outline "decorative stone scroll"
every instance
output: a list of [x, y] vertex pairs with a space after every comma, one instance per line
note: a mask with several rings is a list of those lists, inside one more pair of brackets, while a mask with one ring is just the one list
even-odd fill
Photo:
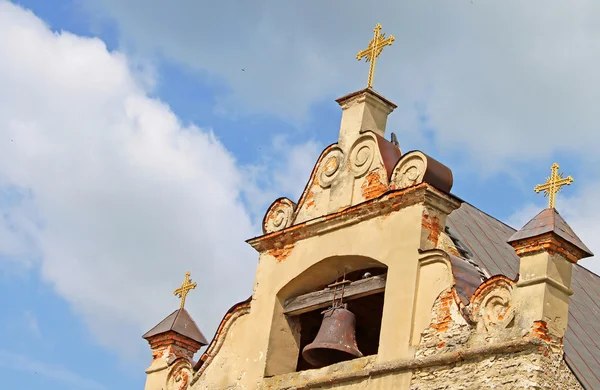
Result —
[[515, 313], [512, 300], [512, 293], [514, 282], [508, 278], [502, 275], [498, 275], [489, 279], [481, 285], [473, 295], [470, 302], [471, 319], [477, 326], [478, 330], [490, 332], [499, 331], [505, 329], [511, 322], [514, 319]]
[[422, 183], [427, 166], [427, 158], [422, 152], [410, 152], [410, 153], [401, 158], [394, 169], [392, 174], [391, 181], [395, 184], [398, 189], [403, 189]]
[[405, 189], [425, 182], [444, 192], [449, 193], [452, 187], [453, 182], [452, 173], [450, 169], [436, 160], [419, 151], [413, 151], [404, 155], [397, 163], [391, 175], [391, 184], [394, 189]]
[[179, 359], [170, 369], [168, 374], [166, 383], [165, 390], [186, 390], [189, 388], [193, 375], [193, 371], [189, 360], [185, 359]]
[[345, 157], [343, 151], [337, 147], [332, 147], [321, 160], [322, 162], [319, 167], [318, 172], [318, 180], [319, 184], [322, 188], [326, 188], [330, 187], [335, 178], [340, 171], [343, 166], [344, 161]]
[[287, 198], [279, 198], [272, 203], [267, 212], [263, 221], [263, 232], [266, 234], [282, 230], [291, 225], [296, 204]]
[[355, 177], [359, 177], [368, 172], [372, 165], [374, 159], [377, 146], [375, 139], [372, 135], [364, 135], [355, 142], [350, 151], [349, 160], [350, 168]]

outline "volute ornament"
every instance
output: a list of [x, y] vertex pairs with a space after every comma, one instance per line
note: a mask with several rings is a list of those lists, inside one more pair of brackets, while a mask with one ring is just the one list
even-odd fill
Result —
[[514, 318], [515, 314], [512, 299], [512, 291], [514, 282], [504, 276], [495, 276], [483, 283], [473, 295], [470, 303], [472, 321], [477, 324], [478, 329], [490, 332], [499, 331], [506, 328]]
[[372, 136], [363, 136], [356, 141], [351, 150], [349, 156], [349, 160], [350, 168], [355, 177], [359, 177], [368, 172], [372, 165], [375, 155], [375, 151], [377, 146], [375, 141]]
[[402, 157], [394, 169], [391, 179], [397, 189], [404, 189], [422, 183], [427, 167], [427, 157], [422, 153], [417, 151], [415, 152], [411, 152]]
[[336, 147], [329, 150], [327, 154], [323, 157], [322, 162], [319, 168], [318, 173], [318, 180], [319, 184], [322, 188], [326, 188], [330, 187], [335, 178], [340, 171], [344, 161], [344, 154], [341, 149]]
[[190, 387], [190, 382], [193, 376], [193, 373], [191, 365], [187, 359], [180, 359], [173, 365], [168, 374], [167, 379], [165, 390], [186, 390]]
[[449, 193], [453, 184], [453, 179], [451, 170], [447, 167], [436, 160], [419, 151], [412, 151], [402, 156], [394, 168], [391, 177], [391, 184], [394, 189], [405, 189], [423, 183], [427, 183], [444, 192]]
[[270, 206], [263, 220], [263, 232], [266, 234], [282, 230], [290, 226], [292, 222], [295, 205], [289, 198], [279, 198]]

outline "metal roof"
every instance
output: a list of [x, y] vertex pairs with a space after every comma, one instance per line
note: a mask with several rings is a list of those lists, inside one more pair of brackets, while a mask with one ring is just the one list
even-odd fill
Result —
[[566, 241], [584, 252], [585, 257], [593, 256], [593, 254], [585, 244], [583, 243], [566, 222], [554, 208], [548, 208], [543, 210], [526, 224], [526, 225], [510, 237], [508, 241], [509, 243], [539, 236], [548, 233], [553, 232]]
[[189, 338], [203, 345], [209, 344], [195, 322], [184, 308], [180, 308], [172, 313], [168, 316], [152, 329], [142, 336], [145, 339], [167, 332], [172, 331]]
[[[564, 340], [565, 361], [585, 389], [600, 389], [600, 277], [578, 264], [574, 264], [571, 289], [575, 292], [570, 298], [568, 327]], [[468, 260], [473, 261], [492, 275], [501, 274], [514, 279], [517, 275], [519, 266], [519, 259], [514, 250], [507, 242], [516, 232], [516, 230], [488, 215], [464, 201], [460, 208], [451, 213], [447, 220], [447, 228], [452, 237], [458, 240], [459, 244], [468, 250]]]

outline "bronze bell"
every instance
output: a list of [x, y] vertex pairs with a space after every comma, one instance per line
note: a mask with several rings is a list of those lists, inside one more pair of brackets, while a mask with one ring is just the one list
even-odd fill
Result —
[[363, 356], [356, 343], [355, 330], [356, 319], [354, 314], [343, 305], [331, 308], [324, 312], [324, 317], [317, 335], [313, 342], [309, 344], [303, 349], [302, 354], [303, 358], [310, 364], [317, 368]]

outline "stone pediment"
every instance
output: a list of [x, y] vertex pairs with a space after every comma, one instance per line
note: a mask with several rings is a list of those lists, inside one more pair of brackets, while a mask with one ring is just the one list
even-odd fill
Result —
[[392, 143], [385, 138], [385, 129], [388, 115], [395, 109], [395, 105], [369, 87], [336, 100], [342, 109], [342, 118], [337, 142], [325, 148], [317, 161], [307, 184], [297, 204], [288, 198], [279, 198], [270, 206], [263, 220], [263, 233], [271, 233], [320, 217], [338, 212], [355, 205], [377, 198], [390, 191], [403, 189], [423, 183], [428, 183], [444, 193], [449, 193], [453, 182], [451, 169], [418, 150], [403, 154], [396, 142]]
[[287, 198], [279, 198], [270, 206], [263, 220], [263, 230], [265, 234], [275, 232], [326, 215], [335, 213], [355, 205], [377, 198], [390, 191], [401, 190], [423, 183], [427, 183], [448, 194], [452, 187], [452, 173], [450, 169], [421, 151], [412, 151], [402, 155], [399, 148], [372, 131], [365, 131], [345, 152], [338, 143], [329, 146], [321, 154], [300, 199], [297, 204]]

